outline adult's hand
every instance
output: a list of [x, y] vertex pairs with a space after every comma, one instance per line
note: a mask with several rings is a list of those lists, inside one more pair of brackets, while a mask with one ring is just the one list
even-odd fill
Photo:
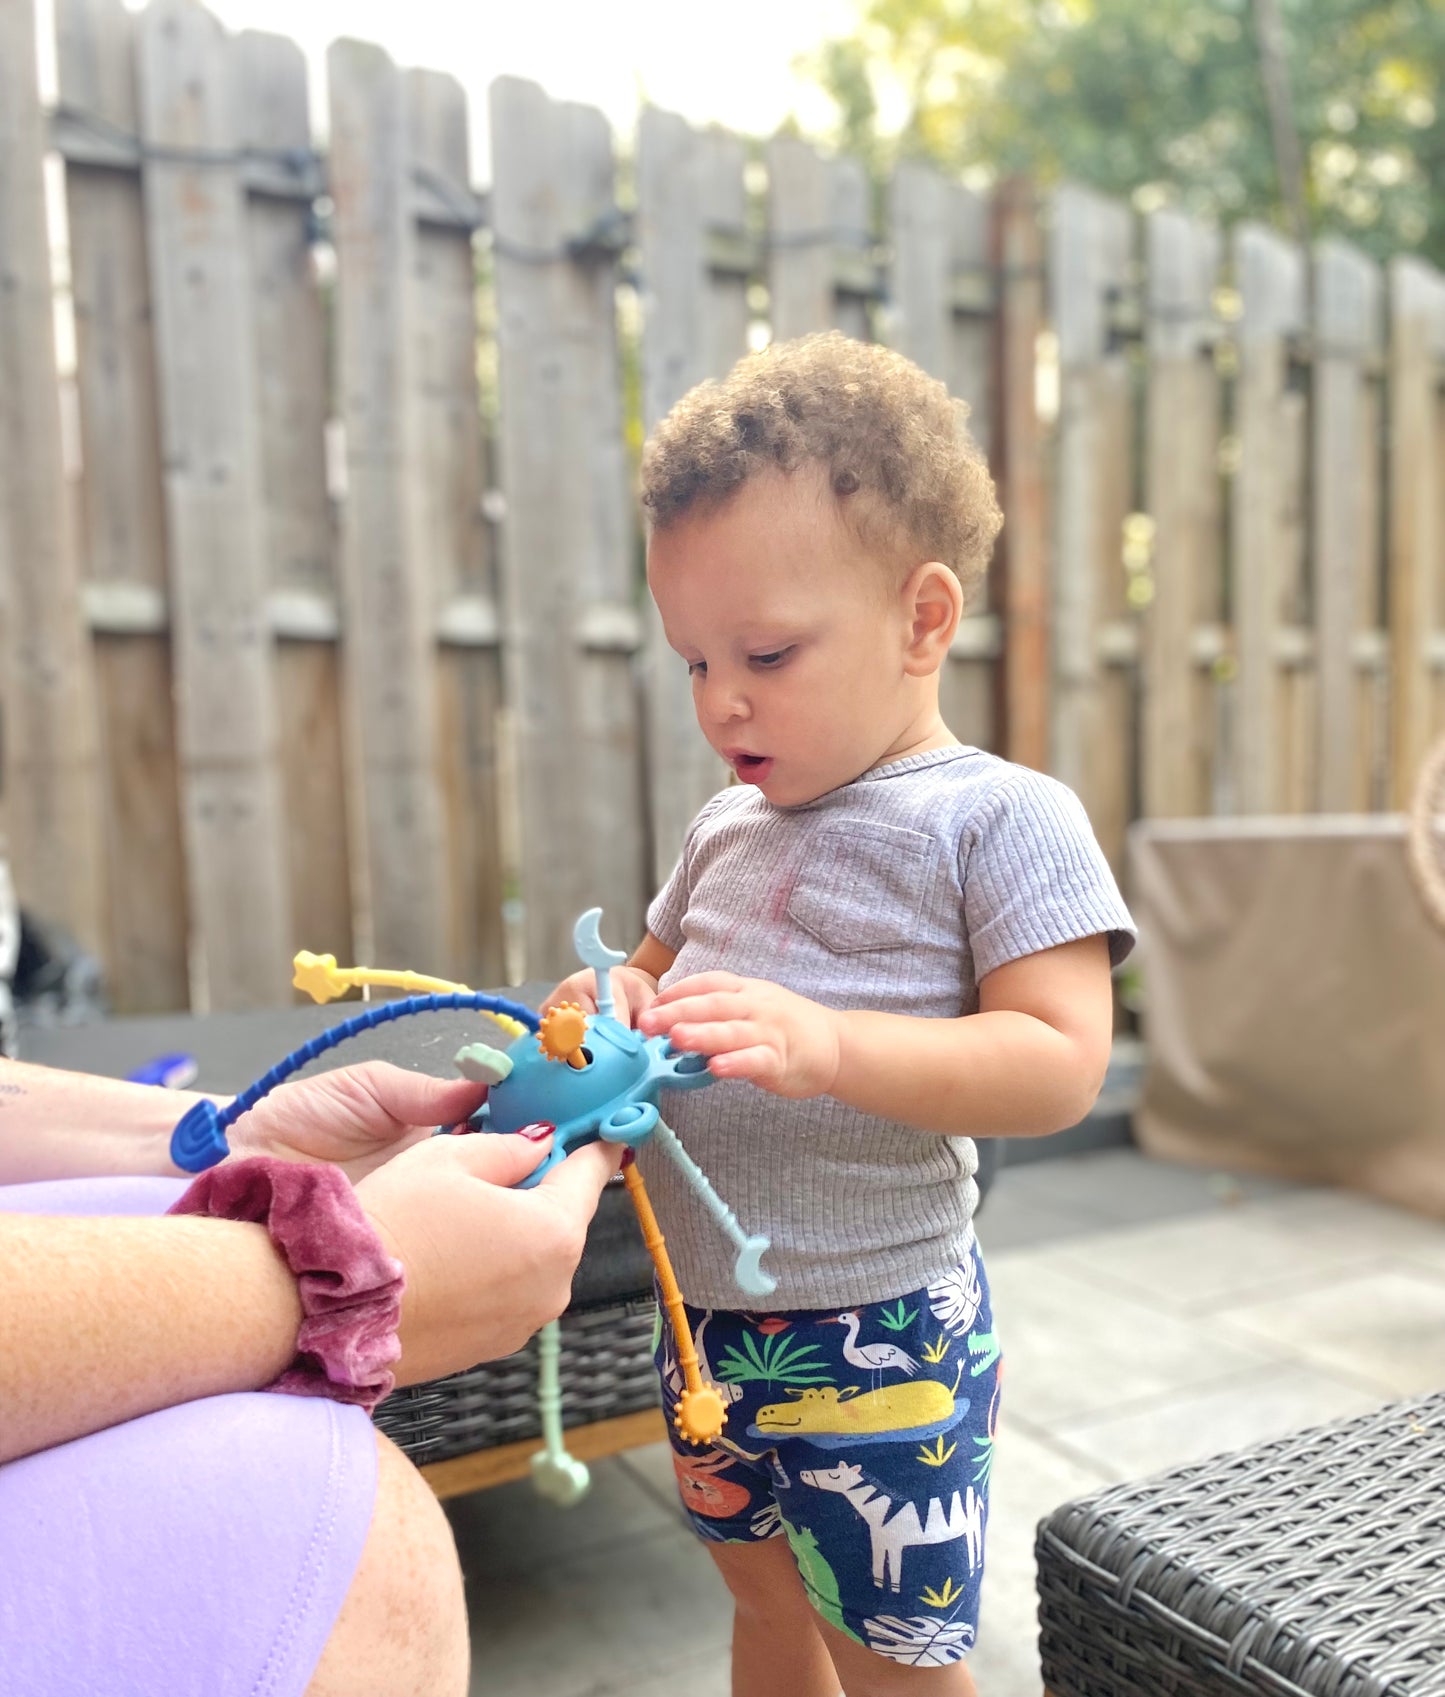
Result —
[[389, 1250], [407, 1272], [399, 1332], [403, 1355], [396, 1369], [399, 1384], [417, 1383], [512, 1353], [569, 1303], [571, 1283], [602, 1190], [621, 1164], [622, 1148], [598, 1142], [574, 1152], [530, 1191], [512, 1188], [538, 1166], [551, 1146], [550, 1136], [535, 1142], [519, 1135], [478, 1134], [430, 1139], [404, 1151], [357, 1184], [357, 1196]]
[[262, 1154], [299, 1161], [336, 1163], [356, 1183], [403, 1151], [430, 1139], [438, 1126], [458, 1124], [475, 1112], [486, 1096], [486, 1086], [464, 1079], [439, 1079], [379, 1061], [369, 1061], [278, 1086], [237, 1122], [230, 1134], [233, 1159]]

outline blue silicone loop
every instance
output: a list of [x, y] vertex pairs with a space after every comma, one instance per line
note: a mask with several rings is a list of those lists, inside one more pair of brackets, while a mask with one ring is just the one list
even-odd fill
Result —
[[170, 1152], [172, 1161], [185, 1172], [200, 1172], [218, 1163], [230, 1151], [226, 1132], [271, 1090], [323, 1053], [372, 1028], [404, 1017], [433, 1011], [474, 1009], [507, 1015], [535, 1033], [541, 1021], [531, 1009], [507, 999], [478, 992], [420, 995], [368, 1007], [363, 1013], [332, 1027], [292, 1052], [222, 1110], [210, 1101], [199, 1102], [186, 1112], [172, 1134]]

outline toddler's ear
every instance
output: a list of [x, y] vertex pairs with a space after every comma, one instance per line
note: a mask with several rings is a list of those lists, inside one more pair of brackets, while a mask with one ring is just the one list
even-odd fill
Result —
[[940, 562], [932, 561], [915, 567], [902, 587], [910, 634], [904, 668], [910, 675], [926, 676], [941, 670], [962, 615], [962, 590], [957, 576]]

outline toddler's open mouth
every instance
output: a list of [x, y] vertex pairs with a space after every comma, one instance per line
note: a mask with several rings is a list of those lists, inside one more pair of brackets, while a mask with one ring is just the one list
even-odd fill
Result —
[[766, 777], [773, 764], [772, 757], [757, 755], [738, 750], [726, 750], [725, 757], [740, 778], [750, 782], [759, 782]]

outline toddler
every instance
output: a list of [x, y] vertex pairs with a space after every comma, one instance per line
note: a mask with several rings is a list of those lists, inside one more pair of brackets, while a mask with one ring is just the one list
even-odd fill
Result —
[[[1077, 798], [1059, 782], [957, 741], [939, 715], [939, 680], [969, 591], [980, 577], [1001, 521], [987, 467], [946, 389], [899, 355], [830, 333], [772, 347], [686, 395], [656, 431], [643, 460], [649, 582], [669, 643], [689, 669], [699, 727], [739, 780], [701, 809], [631, 961], [613, 974], [618, 1017], [709, 1058], [713, 1088], [664, 1097], [664, 1115], [747, 1229], [772, 1239], [763, 1267], [779, 1281], [767, 1312], [740, 1311], [731, 1248], [669, 1160], [640, 1152], [708, 1377], [732, 1398], [722, 1439], [705, 1453], [673, 1435], [682, 1501], [735, 1599], [734, 1697], [884, 1697], [893, 1693], [973, 1694], [964, 1658], [975, 1638], [1001, 1361], [971, 1217], [977, 1200], [974, 1137], [1047, 1135], [1083, 1118], [1103, 1081], [1112, 1035], [1111, 969], [1133, 944], [1132, 923]], [[667, 1406], [682, 1388], [669, 1337], [657, 1344]], [[548, 998], [594, 1004], [583, 972]]]

